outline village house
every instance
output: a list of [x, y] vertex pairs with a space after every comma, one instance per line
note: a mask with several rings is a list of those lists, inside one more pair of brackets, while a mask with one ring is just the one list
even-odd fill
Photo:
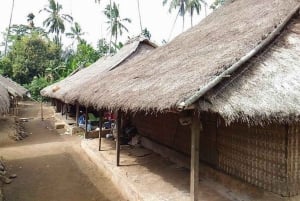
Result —
[[[282, 1], [272, 0], [235, 0], [214, 12], [197, 25], [179, 36], [169, 43], [158, 48], [142, 58], [131, 61], [119, 68], [100, 75], [97, 80], [91, 80], [83, 84], [90, 89], [79, 89], [68, 93], [82, 105], [91, 106], [98, 109], [109, 108], [119, 112], [118, 123], [122, 115], [130, 113], [139, 134], [147, 140], [146, 145], [157, 143], [187, 156], [191, 155], [191, 191], [192, 200], [197, 200], [199, 160], [218, 170], [255, 186], [285, 197], [295, 196], [299, 195], [299, 169], [298, 165], [299, 149], [299, 122], [300, 106], [299, 61], [300, 55], [299, 2], [295, 0]], [[119, 154], [119, 145], [117, 140], [117, 154]]]
[[[137, 58], [130, 58], [122, 63], [122, 68], [114, 68], [115, 64], [105, 64], [101, 73], [95, 68], [89, 67], [42, 91], [42, 95], [62, 100], [67, 103], [76, 103], [99, 110], [110, 109], [118, 112], [117, 123], [119, 128], [125, 115], [130, 115], [132, 122], [141, 136], [143, 145], [163, 155], [170, 153], [162, 150], [172, 150], [181, 155], [183, 160], [168, 156], [172, 160], [185, 164], [190, 156], [190, 186], [191, 200], [198, 200], [199, 161], [219, 171], [257, 187], [284, 197], [291, 197], [299, 195], [299, 142], [300, 86], [299, 82], [300, 34], [299, 2], [295, 0], [280, 1], [274, 0], [235, 0], [212, 13], [197, 25], [177, 37], [169, 43]], [[120, 161], [120, 129], [118, 128], [116, 149], [118, 166]], [[102, 65], [115, 59], [102, 58], [92, 66]], [[157, 149], [158, 145], [166, 149]]]

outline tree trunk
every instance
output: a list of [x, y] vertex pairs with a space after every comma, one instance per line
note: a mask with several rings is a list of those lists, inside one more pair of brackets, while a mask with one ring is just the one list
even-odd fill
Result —
[[194, 9], [190, 8], [191, 9], [190, 13], [190, 17], [191, 19], [190, 18], [191, 26], [192, 28], [193, 26], [193, 10]]
[[111, 52], [112, 38], [112, 5], [111, 0], [110, 1], [110, 24], [111, 32], [110, 36], [109, 49], [109, 55]]
[[139, 0], [137, 0], [138, 10], [139, 17], [139, 21], [140, 25], [141, 33], [143, 32], [142, 23], [141, 19], [140, 6]]
[[10, 17], [9, 26], [7, 32], [7, 34], [5, 42], [5, 47], [4, 54], [6, 57], [7, 53], [7, 48], [8, 42], [8, 38], [10, 34], [11, 23], [13, 14], [14, 6], [14, 2], [16, 1], [12, 0], [12, 5]]

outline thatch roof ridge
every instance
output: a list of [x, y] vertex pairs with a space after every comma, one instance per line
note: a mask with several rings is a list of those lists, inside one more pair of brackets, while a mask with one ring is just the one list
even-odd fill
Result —
[[[82, 95], [89, 95], [90, 99], [82, 102], [87, 105], [92, 105], [98, 108], [106, 107], [109, 108], [120, 108], [126, 110], [162, 110], [171, 108], [191, 97], [227, 69], [254, 49], [290, 15], [299, 4], [298, 0], [289, 0], [285, 1], [279, 0], [237, 0], [217, 10], [197, 25], [177, 37], [169, 43], [155, 50], [149, 55], [145, 56], [138, 60], [126, 64], [120, 69], [109, 72], [96, 83], [88, 82], [89, 88], [94, 94], [87, 92]], [[118, 81], [110, 82], [111, 77]]]
[[0, 86], [0, 114], [3, 114], [8, 112], [10, 103], [9, 99], [9, 95], [6, 89], [1, 85]]
[[99, 75], [105, 72], [110, 71], [118, 67], [122, 63], [126, 61], [129, 57], [135, 53], [140, 46], [144, 44], [149, 46], [153, 48], [157, 46], [144, 37], [136, 37], [129, 42], [124, 45], [115, 55], [111, 55], [105, 56], [101, 58], [90, 66], [86, 68], [79, 71], [71, 76], [64, 79], [57, 83], [51, 85], [43, 89], [41, 92], [42, 95], [58, 99], [63, 101], [67, 103], [74, 103], [78, 98], [81, 94], [81, 90], [86, 90], [85, 86], [85, 82], [89, 80], [95, 81], [98, 79]]
[[22, 98], [27, 95], [28, 90], [11, 79], [7, 77], [0, 75], [0, 85], [1, 85], [5, 88], [6, 88], [9, 93], [14, 96], [17, 97], [17, 96]]
[[238, 121], [245, 122], [249, 124], [264, 124], [273, 122], [288, 123], [294, 123], [300, 121], [300, 66], [300, 15], [288, 27], [284, 32], [272, 45], [256, 58], [252, 60], [240, 70], [233, 74], [231, 78], [221, 83], [207, 94], [204, 97], [199, 103], [201, 110], [219, 113], [221, 117], [225, 120], [227, 124]]

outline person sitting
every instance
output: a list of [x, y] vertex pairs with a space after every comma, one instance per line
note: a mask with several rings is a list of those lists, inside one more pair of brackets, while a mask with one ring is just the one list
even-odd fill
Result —
[[85, 128], [86, 119], [85, 114], [81, 114], [78, 119], [78, 126], [82, 128]]

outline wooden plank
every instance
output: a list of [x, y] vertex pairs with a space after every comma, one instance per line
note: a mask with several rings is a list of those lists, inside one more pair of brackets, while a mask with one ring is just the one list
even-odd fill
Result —
[[199, 151], [200, 137], [201, 123], [198, 118], [194, 116], [192, 121], [191, 128], [191, 163], [190, 182], [190, 191], [191, 201], [198, 201], [198, 196], [199, 176]]
[[117, 129], [116, 144], [116, 165], [119, 166], [120, 164], [120, 142], [121, 126], [121, 111], [119, 110], [117, 114]]

